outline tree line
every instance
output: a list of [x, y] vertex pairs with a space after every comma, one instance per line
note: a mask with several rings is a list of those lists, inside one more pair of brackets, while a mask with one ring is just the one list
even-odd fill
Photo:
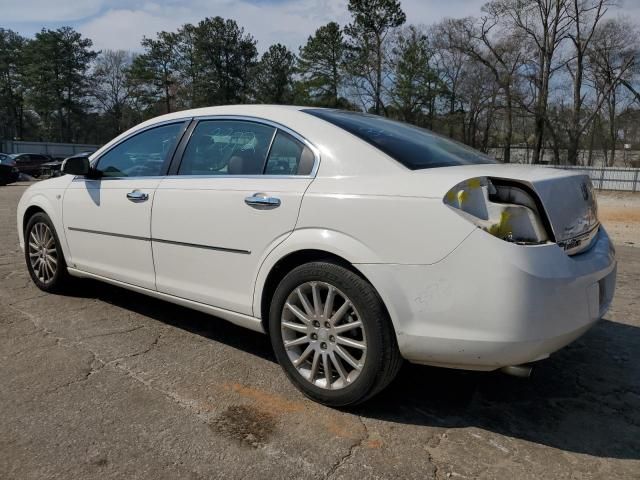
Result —
[[496, 0], [486, 3], [477, 17], [449, 18], [429, 26], [409, 24], [399, 0], [349, 0], [350, 22], [342, 27], [333, 21], [318, 28], [296, 52], [281, 44], [270, 45], [260, 56], [255, 38], [234, 20], [208, 16], [196, 24], [186, 24], [172, 32], [163, 31], [142, 40], [139, 51], [94, 51], [92, 41], [70, 27], [42, 30], [31, 39], [0, 27], [0, 138], [88, 143], [102, 143], [141, 121], [163, 113], [205, 106], [244, 103], [294, 104], [360, 110], [394, 118], [434, 130], [486, 152], [493, 148], [504, 162], [514, 161], [513, 149], [526, 150], [526, 161], [539, 164], [546, 149], [556, 163], [592, 164], [596, 156], [612, 166], [624, 144], [639, 144], [640, 68], [638, 57], [640, 43], [637, 25], [610, 12], [615, 0]]

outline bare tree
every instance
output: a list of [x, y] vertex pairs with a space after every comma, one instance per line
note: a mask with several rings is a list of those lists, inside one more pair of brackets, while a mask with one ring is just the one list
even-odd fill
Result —
[[531, 54], [527, 67], [533, 88], [533, 102], [531, 106], [526, 103], [522, 106], [533, 111], [535, 127], [535, 137], [532, 163], [540, 163], [544, 140], [545, 126], [548, 126], [547, 110], [552, 75], [557, 69], [562, 67], [563, 61], [558, 62], [557, 52], [561, 43], [565, 40], [571, 25], [571, 20], [567, 14], [567, 5], [570, 0], [495, 0], [485, 6], [486, 10], [501, 18], [507, 28], [512, 30], [514, 35], [521, 39], [527, 46]]
[[[447, 133], [449, 137], [454, 137], [454, 129], [456, 106], [458, 102], [458, 93], [459, 85], [465, 73], [465, 66], [469, 60], [467, 53], [464, 49], [459, 48], [458, 42], [459, 38], [455, 29], [455, 21], [451, 20], [446, 20], [434, 26], [432, 33], [432, 42], [436, 50], [435, 55], [435, 60], [443, 86], [445, 87], [441, 93], [445, 96], [449, 116], [448, 121], [448, 129]], [[434, 112], [435, 108], [431, 110]]]
[[631, 85], [629, 76], [634, 70], [639, 52], [638, 47], [638, 31], [629, 22], [622, 20], [609, 20], [602, 23], [595, 33], [593, 43], [588, 52], [589, 60], [596, 88], [599, 93], [599, 104], [602, 105], [605, 101], [608, 115], [608, 143], [611, 150], [608, 161], [609, 165], [613, 165], [615, 161], [617, 136], [617, 122], [618, 92], [621, 86]]
[[510, 36], [509, 32], [497, 31], [500, 19], [500, 13], [490, 9], [491, 3], [485, 11], [486, 15], [477, 21], [471, 18], [456, 20], [446, 20], [441, 31], [449, 40], [449, 44], [459, 51], [465, 54], [485, 67], [493, 74], [495, 81], [504, 94], [505, 102], [506, 131], [504, 141], [504, 149], [503, 162], [510, 163], [510, 153], [513, 136], [513, 110], [514, 102], [513, 87], [515, 83], [514, 78], [522, 62], [522, 55], [516, 38]]
[[94, 69], [93, 78], [93, 96], [100, 104], [104, 113], [110, 117], [112, 122], [113, 134], [116, 135], [123, 131], [124, 126], [122, 123], [124, 110], [130, 95], [130, 87], [127, 81], [128, 69], [132, 62], [132, 57], [131, 53], [123, 50], [105, 50], [97, 57]]
[[569, 164], [576, 164], [581, 137], [594, 119], [602, 105], [596, 105], [591, 114], [583, 118], [583, 107], [587, 94], [583, 88], [585, 58], [598, 27], [599, 23], [607, 10], [607, 6], [611, 4], [612, 0], [571, 0], [565, 7], [567, 16], [571, 21], [571, 27], [567, 34], [571, 42], [573, 58], [567, 62], [566, 67], [573, 84], [573, 106], [569, 122], [565, 123], [568, 142], [567, 160]]

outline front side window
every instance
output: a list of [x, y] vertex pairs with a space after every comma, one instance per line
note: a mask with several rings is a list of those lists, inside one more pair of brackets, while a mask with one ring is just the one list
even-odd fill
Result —
[[96, 168], [101, 172], [103, 177], [134, 177], [163, 175], [163, 167], [179, 138], [184, 122], [180, 122], [153, 128], [142, 132], [121, 142], [99, 158]]
[[306, 109], [305, 112], [331, 123], [356, 136], [377, 148], [406, 167], [413, 170], [419, 169], [461, 165], [498, 163], [496, 161], [478, 151], [459, 143], [436, 134], [428, 130], [374, 115], [361, 113], [327, 109]]
[[315, 159], [313, 152], [305, 145], [287, 133], [279, 130], [273, 142], [265, 170], [265, 174], [270, 175], [309, 175], [312, 171]]
[[263, 173], [266, 158], [276, 129], [270, 126], [254, 122], [235, 120], [204, 120], [199, 122], [193, 132], [186, 148], [178, 171], [178, 175], [259, 175]]

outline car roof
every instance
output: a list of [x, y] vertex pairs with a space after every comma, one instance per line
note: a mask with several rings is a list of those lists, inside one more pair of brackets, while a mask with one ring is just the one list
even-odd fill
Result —
[[178, 111], [155, 117], [139, 125], [153, 124], [182, 118], [199, 117], [222, 115], [255, 116], [267, 118], [276, 113], [291, 112], [299, 111], [310, 107], [287, 105], [261, 104], [237, 104], [233, 105], [229, 105], [206, 107]]

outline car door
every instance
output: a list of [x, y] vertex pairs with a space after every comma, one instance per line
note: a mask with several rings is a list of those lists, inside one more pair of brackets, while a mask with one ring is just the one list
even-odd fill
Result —
[[259, 267], [267, 252], [294, 230], [303, 194], [311, 182], [317, 157], [312, 146], [291, 132], [263, 122], [234, 119], [206, 119], [198, 122], [184, 148], [180, 163], [173, 162], [171, 175], [162, 181], [156, 192], [152, 222], [152, 245], [158, 291], [244, 314], [252, 314], [253, 287]]
[[63, 221], [67, 240], [71, 255], [71, 267], [101, 276], [150, 289], [155, 289], [155, 278], [152, 258], [150, 224], [154, 193], [167, 169], [177, 143], [185, 128], [185, 121], [179, 121], [149, 128], [126, 138], [99, 156], [93, 163], [97, 172], [97, 178], [75, 177], [66, 191], [63, 200]]

